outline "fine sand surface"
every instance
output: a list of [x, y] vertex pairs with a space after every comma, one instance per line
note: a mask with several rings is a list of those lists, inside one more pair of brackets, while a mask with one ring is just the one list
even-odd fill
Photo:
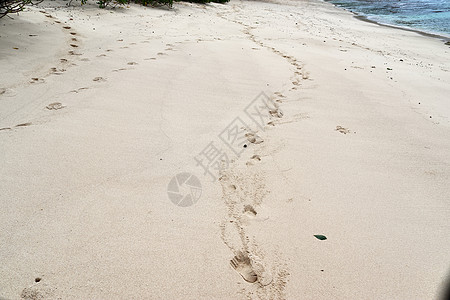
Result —
[[[357, 20], [351, 14], [320, 1], [261, 2], [232, 0], [227, 5], [176, 3], [172, 10], [135, 6], [102, 10], [93, 5], [66, 7], [65, 2], [49, 1], [0, 22], [0, 299], [438, 299], [450, 272], [450, 48], [439, 39]], [[167, 191], [171, 178], [184, 171], [193, 175], [201, 182], [201, 196], [193, 206], [174, 205]], [[207, 173], [201, 168], [214, 158]], [[181, 194], [192, 190], [184, 184]], [[326, 235], [325, 241], [313, 235]]]

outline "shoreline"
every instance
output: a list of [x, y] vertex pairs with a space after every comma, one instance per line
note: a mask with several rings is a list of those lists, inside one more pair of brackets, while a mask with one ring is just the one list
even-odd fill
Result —
[[356, 19], [381, 26], [403, 30], [420, 34], [424, 36], [441, 39], [444, 43], [449, 42], [450, 42], [450, 34], [446, 35], [443, 34], [445, 33], [441, 33], [427, 32], [426, 30], [422, 29], [418, 29], [410, 27], [404, 26], [395, 25], [381, 22], [370, 19], [371, 18], [367, 16], [349, 9], [344, 8], [337, 5], [331, 2], [324, 0], [319, 0], [328, 3], [339, 9], [343, 10], [352, 14], [353, 14]]
[[379, 22], [372, 20], [365, 16], [364, 16], [352, 11], [346, 10], [347, 11], [353, 14], [354, 14], [354, 18], [355, 18], [362, 21], [374, 24], [381, 26], [397, 29], [412, 32], [428, 37], [440, 39], [442, 41], [446, 44], [450, 42], [450, 36], [446, 36], [442, 35], [419, 30], [411, 28], [398, 26]]

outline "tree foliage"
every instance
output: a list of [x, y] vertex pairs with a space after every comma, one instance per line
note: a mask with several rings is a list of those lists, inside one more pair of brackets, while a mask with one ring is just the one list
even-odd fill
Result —
[[44, 0], [0, 0], [0, 18], [10, 13], [16, 13], [23, 10], [24, 6], [27, 5], [33, 5], [41, 2]]
[[[166, 6], [171, 8], [173, 4], [173, 0], [95, 0], [101, 9], [110, 6], [114, 7], [118, 5], [128, 5], [131, 1], [147, 6]], [[10, 13], [16, 13], [23, 10], [25, 5], [33, 5], [41, 2], [44, 0], [0, 0], [0, 18]], [[182, 1], [200, 3], [210, 3], [208, 2], [225, 3], [231, 0], [181, 0]], [[80, 0], [81, 4], [86, 4], [88, 0]], [[69, 4], [74, 0], [70, 0]], [[179, 2], [180, 0], [174, 0]]]

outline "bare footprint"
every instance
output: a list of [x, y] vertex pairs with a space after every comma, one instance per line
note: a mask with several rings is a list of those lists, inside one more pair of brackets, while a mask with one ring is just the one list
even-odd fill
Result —
[[30, 83], [43, 83], [44, 81], [44, 79], [40, 78], [31, 78]]
[[51, 110], [58, 110], [63, 108], [66, 106], [61, 105], [63, 104], [59, 102], [55, 102], [53, 103], [52, 103], [46, 106], [46, 109]]
[[126, 64], [131, 65], [136, 65], [139, 63], [133, 62], [129, 62]]
[[285, 96], [281, 93], [279, 92], [275, 92], [274, 94], [282, 98], [283, 98], [287, 97]]
[[83, 54], [77, 53], [75, 53], [75, 52], [71, 50], [67, 52], [69, 53], [67, 54], [72, 55], [79, 56]]
[[93, 81], [98, 82], [102, 82], [106, 81], [106, 79], [102, 77], [95, 77], [93, 80]]
[[249, 205], [245, 205], [244, 209], [244, 213], [250, 216], [256, 216], [257, 214], [257, 213], [253, 207], [254, 206]]
[[261, 161], [261, 157], [258, 155], [254, 155], [250, 158], [257, 161]]
[[79, 93], [80, 91], [90, 89], [87, 87], [81, 87], [83, 88], [79, 88], [75, 90], [70, 91], [72, 92]]
[[242, 276], [244, 280], [250, 283], [255, 283], [258, 279], [258, 278], [257, 274], [253, 271], [250, 259], [247, 255], [239, 251], [235, 257], [230, 261], [232, 267]]
[[283, 113], [280, 108], [275, 108], [277, 109], [273, 109], [269, 111], [270, 114], [275, 117], [281, 118], [283, 117]]
[[0, 96], [4, 96], [11, 97], [15, 96], [17, 94], [14, 90], [7, 88], [0, 88]]
[[336, 131], [337, 131], [343, 134], [351, 133], [350, 132], [350, 130], [341, 126], [336, 126], [335, 132]]
[[246, 133], [245, 135], [247, 139], [250, 143], [257, 144], [259, 144], [263, 142], [263, 139], [256, 134], [254, 133]]
[[66, 71], [65, 69], [59, 69], [59, 71], [56, 67], [52, 67], [50, 70], [51, 74], [58, 75], [64, 74], [62, 73]]
[[261, 157], [258, 155], [253, 155], [250, 159], [250, 160], [246, 162], [247, 167], [248, 166], [252, 166], [256, 164], [254, 163], [261, 161]]
[[30, 122], [25, 123], [18, 124], [14, 127], [26, 127], [32, 125], [32, 123]]

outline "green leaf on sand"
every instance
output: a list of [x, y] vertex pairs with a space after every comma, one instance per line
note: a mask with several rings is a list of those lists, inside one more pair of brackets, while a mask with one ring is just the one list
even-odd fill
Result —
[[328, 238], [326, 236], [322, 235], [315, 235], [313, 236], [320, 240], [325, 240]]

